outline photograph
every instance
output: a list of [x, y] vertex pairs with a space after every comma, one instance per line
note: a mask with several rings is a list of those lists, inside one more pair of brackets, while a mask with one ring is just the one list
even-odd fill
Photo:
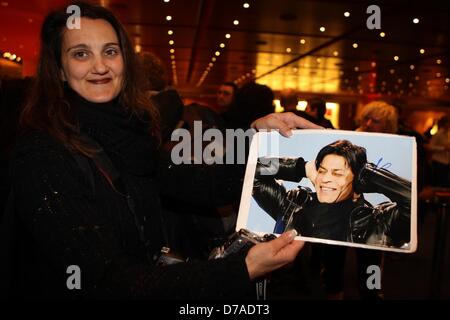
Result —
[[308, 241], [402, 252], [413, 252], [417, 249], [416, 204], [417, 199], [415, 169], [416, 146], [414, 138], [386, 134], [320, 130], [295, 131], [290, 139], [281, 138], [272, 133], [257, 133], [251, 147], [240, 208], [237, 229], [245, 228], [258, 233], [280, 234], [294, 228], [299, 234], [298, 238]]

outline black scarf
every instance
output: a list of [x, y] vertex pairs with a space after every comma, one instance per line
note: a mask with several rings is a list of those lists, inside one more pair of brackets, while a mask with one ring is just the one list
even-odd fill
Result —
[[120, 104], [118, 98], [106, 103], [95, 103], [87, 101], [66, 85], [65, 91], [65, 95], [71, 107], [75, 110], [79, 124], [80, 132], [86, 134], [99, 143], [110, 158], [119, 171], [138, 176], [143, 176], [154, 175], [156, 164], [156, 146], [155, 139], [151, 136], [148, 123], [145, 116], [137, 116]]

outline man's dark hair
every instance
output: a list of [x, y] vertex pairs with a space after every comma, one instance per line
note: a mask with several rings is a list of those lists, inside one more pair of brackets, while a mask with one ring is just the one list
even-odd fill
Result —
[[352, 172], [354, 176], [353, 185], [354, 190], [357, 189], [357, 182], [361, 171], [367, 162], [366, 148], [362, 147], [356, 145], [347, 140], [338, 140], [322, 148], [319, 152], [316, 158], [315, 163], [316, 169], [318, 170], [320, 165], [325, 157], [326, 156], [332, 154], [342, 156], [346, 161], [351, 168]]
[[325, 116], [326, 112], [326, 101], [320, 98], [315, 98], [310, 100], [309, 99], [308, 103], [310, 106], [311, 110], [317, 110], [317, 119], [319, 120], [323, 120]]
[[234, 82], [225, 82], [220, 85], [224, 86], [228, 86], [233, 88], [233, 96], [235, 96], [239, 88], [238, 87]]

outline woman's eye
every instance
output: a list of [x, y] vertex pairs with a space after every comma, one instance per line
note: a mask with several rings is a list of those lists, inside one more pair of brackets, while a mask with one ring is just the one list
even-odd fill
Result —
[[119, 52], [119, 50], [114, 48], [110, 48], [106, 50], [105, 53], [106, 55], [111, 56], [117, 55]]
[[84, 51], [78, 51], [74, 53], [73, 56], [78, 59], [83, 59], [87, 57], [88, 55], [88, 53]]

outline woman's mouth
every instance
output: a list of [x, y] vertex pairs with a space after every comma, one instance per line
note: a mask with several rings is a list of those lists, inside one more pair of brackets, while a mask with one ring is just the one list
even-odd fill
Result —
[[108, 83], [113, 79], [109, 78], [104, 78], [102, 79], [98, 79], [86, 80], [89, 82], [93, 84], [106, 84]]

